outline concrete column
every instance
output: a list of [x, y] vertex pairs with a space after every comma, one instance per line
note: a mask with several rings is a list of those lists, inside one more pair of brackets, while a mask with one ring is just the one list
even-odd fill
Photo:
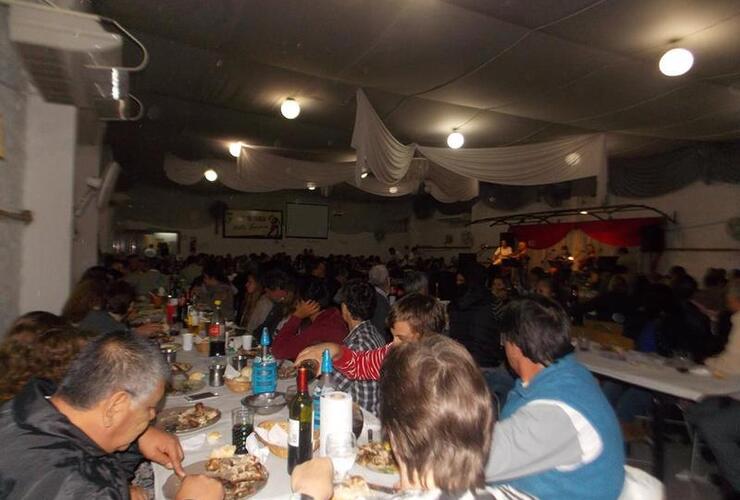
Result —
[[21, 257], [19, 307], [21, 314], [33, 310], [44, 310], [59, 313], [69, 293], [72, 281], [71, 277], [76, 131], [76, 109], [72, 106], [49, 104], [37, 95], [28, 95], [26, 111], [26, 170], [23, 185], [23, 206], [33, 211], [34, 221], [23, 229], [21, 241]]

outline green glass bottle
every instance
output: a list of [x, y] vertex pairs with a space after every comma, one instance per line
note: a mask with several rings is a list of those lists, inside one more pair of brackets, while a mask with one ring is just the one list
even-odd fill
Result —
[[294, 399], [290, 402], [288, 428], [288, 473], [291, 475], [295, 466], [311, 459], [313, 450], [313, 422], [312, 399], [308, 391], [308, 370], [304, 367], [299, 367], [297, 373], [297, 393]]

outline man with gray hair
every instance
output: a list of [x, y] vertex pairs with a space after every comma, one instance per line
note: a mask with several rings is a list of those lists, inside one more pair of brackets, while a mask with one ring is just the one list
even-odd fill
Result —
[[387, 341], [391, 339], [386, 322], [391, 306], [389, 299], [390, 287], [390, 278], [388, 268], [384, 265], [381, 264], [373, 266], [369, 271], [368, 276], [369, 283], [374, 286], [376, 294], [376, 306], [372, 317], [370, 321], [380, 333], [384, 336]]
[[[115, 332], [98, 337], [86, 346], [72, 364], [57, 390], [51, 382], [33, 379], [16, 398], [0, 406], [0, 440], [3, 444], [3, 452], [0, 456], [0, 498], [29, 499], [71, 499], [82, 498], [139, 500], [147, 497], [142, 489], [128, 485], [136, 467], [145, 457], [174, 470], [181, 477], [185, 475], [181, 465], [183, 453], [177, 438], [150, 426], [164, 393], [165, 382], [171, 373], [156, 345], [131, 333]], [[223, 489], [220, 483], [204, 476], [187, 476], [176, 498], [223, 499]]]

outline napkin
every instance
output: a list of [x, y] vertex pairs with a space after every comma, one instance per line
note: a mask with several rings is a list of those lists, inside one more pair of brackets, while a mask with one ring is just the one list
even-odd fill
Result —
[[241, 373], [235, 369], [231, 364], [227, 364], [225, 372], [225, 377], [230, 379], [238, 377]]
[[206, 433], [201, 433], [179, 441], [184, 451], [191, 451], [196, 450], [202, 447], [206, 440]]
[[248, 453], [255, 456], [259, 459], [262, 464], [266, 464], [270, 452], [268, 447], [262, 445], [258, 440], [254, 432], [248, 436], [246, 442], [246, 446]]
[[273, 445], [285, 448], [289, 447], [288, 446], [288, 436], [286, 431], [279, 425], [273, 425], [268, 433], [263, 427], [257, 427], [256, 431], [263, 440]]

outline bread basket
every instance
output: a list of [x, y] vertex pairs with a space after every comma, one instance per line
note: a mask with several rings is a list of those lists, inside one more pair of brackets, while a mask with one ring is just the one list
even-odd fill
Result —
[[234, 378], [225, 378], [224, 380], [225, 384], [232, 392], [237, 393], [245, 393], [252, 389], [252, 385], [251, 381], [241, 381]]
[[[259, 442], [268, 447], [271, 453], [280, 458], [287, 459], [288, 455], [288, 448], [269, 443], [261, 437], [259, 433], [255, 433]], [[288, 422], [284, 420], [267, 420], [258, 424], [258, 427], [263, 429], [268, 433], [274, 425], [281, 425], [287, 434], [288, 430]], [[314, 432], [313, 447], [315, 452], [319, 447], [319, 433], [316, 429]]]

